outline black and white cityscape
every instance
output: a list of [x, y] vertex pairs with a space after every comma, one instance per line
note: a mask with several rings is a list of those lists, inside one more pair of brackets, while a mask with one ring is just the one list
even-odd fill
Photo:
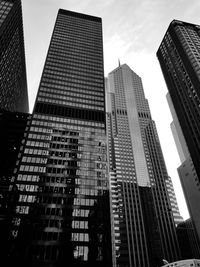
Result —
[[[162, 143], [143, 83], [143, 77], [127, 62], [123, 62], [116, 52], [116, 66], [105, 73], [106, 54], [104, 46], [104, 19], [99, 15], [65, 8], [61, 5], [55, 10], [56, 16], [51, 18], [53, 22], [47, 51], [44, 58], [43, 67], [38, 77], [39, 83], [34, 94], [34, 102], [28, 86], [34, 83], [35, 73], [31, 74], [27, 64], [26, 43], [24, 12], [27, 13], [27, 5], [32, 5], [30, 0], [25, 5], [25, 0], [0, 0], [0, 191], [0, 266], [5, 267], [17, 266], [26, 267], [181, 267], [200, 266], [200, 26], [191, 20], [187, 21], [174, 18], [166, 25], [154, 56], [167, 91], [165, 100], [172, 118], [170, 124], [163, 118], [163, 122], [171, 131], [180, 163], [176, 167], [178, 181], [184, 197], [182, 201], [177, 200], [177, 189], [162, 148]], [[186, 206], [188, 217], [182, 215], [182, 204]], [[37, 31], [45, 31], [45, 25], [41, 24]], [[115, 0], [104, 5], [105, 11]], [[37, 38], [37, 42], [42, 45], [43, 40]], [[53, 5], [50, 0], [49, 4], [52, 10]], [[168, 137], [163, 141], [168, 144]], [[162, 108], [158, 111], [162, 115]], [[171, 157], [174, 157], [172, 148]]]

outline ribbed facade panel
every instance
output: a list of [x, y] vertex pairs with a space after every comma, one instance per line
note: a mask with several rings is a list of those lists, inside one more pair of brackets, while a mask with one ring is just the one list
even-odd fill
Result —
[[108, 84], [107, 123], [109, 158], [109, 165], [111, 189], [112, 215], [112, 226], [114, 229], [113, 253], [116, 260], [114, 266], [122, 267], [129, 266], [158, 266], [162, 264], [162, 259], [166, 258], [172, 260], [177, 259], [179, 251], [176, 238], [175, 226], [171, 210], [171, 206], [166, 185], [167, 173], [162, 154], [155, 126], [152, 120], [147, 99], [145, 99], [141, 78], [135, 73], [125, 64], [120, 66], [111, 72], [108, 77]]

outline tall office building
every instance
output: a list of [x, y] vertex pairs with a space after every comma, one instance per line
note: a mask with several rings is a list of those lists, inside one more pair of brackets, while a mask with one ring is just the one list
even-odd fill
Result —
[[200, 241], [200, 221], [199, 223], [200, 210], [198, 204], [200, 200], [200, 164], [199, 166], [200, 155], [200, 92], [199, 88], [200, 84], [200, 26], [180, 21], [174, 20], [170, 24], [158, 50], [157, 55], [169, 92], [168, 101], [173, 118], [174, 124], [173, 130], [182, 165], [178, 169], [179, 174], [189, 211], [191, 217]]
[[102, 25], [101, 18], [60, 9], [58, 13], [43, 71], [27, 137], [24, 141], [24, 147], [13, 177], [13, 186], [17, 187], [19, 194], [14, 216], [12, 230], [14, 249], [10, 252], [13, 260], [17, 257], [22, 265], [34, 267], [45, 266], [91, 266], [107, 267], [112, 266], [111, 247], [110, 214], [109, 202], [106, 137], [105, 132], [105, 98], [103, 60]]
[[27, 86], [26, 71], [25, 56], [24, 45], [23, 28], [22, 13], [21, 0], [1, 0], [0, 3], [0, 108], [10, 111], [21, 112], [28, 112], [29, 108]]
[[198, 177], [200, 178], [200, 167], [199, 163], [200, 157], [200, 122], [199, 118], [200, 114], [200, 92], [199, 88], [200, 82], [200, 26], [180, 21], [175, 20], [171, 22], [159, 48], [157, 54], [168, 89], [170, 97], [178, 119], [184, 137]]
[[114, 266], [122, 267], [129, 266], [147, 266], [151, 267], [156, 266], [161, 266], [163, 258], [171, 262], [179, 257], [179, 250], [176, 237], [175, 226], [171, 205], [166, 185], [168, 176], [157, 133], [155, 124], [151, 117], [149, 106], [144, 94], [141, 78], [135, 73], [125, 64], [118, 67], [110, 73], [106, 81], [107, 87], [107, 123], [110, 184], [111, 188], [112, 217], [111, 221], [113, 237], [112, 250]]

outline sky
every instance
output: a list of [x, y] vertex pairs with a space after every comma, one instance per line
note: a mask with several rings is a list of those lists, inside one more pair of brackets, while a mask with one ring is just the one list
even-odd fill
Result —
[[170, 126], [172, 119], [170, 111], [166, 100], [167, 88], [156, 55], [159, 46], [170, 23], [174, 19], [181, 20], [196, 24], [200, 24], [200, 19], [199, 15], [200, 7], [200, 1], [198, 0], [135, 0], [28, 0], [22, 0], [22, 4], [24, 31], [27, 74], [30, 112], [32, 111], [42, 72], [52, 32], [57, 14], [59, 8], [101, 17], [103, 25], [104, 59], [104, 70], [105, 76], [118, 66], [118, 60], [123, 64], [125, 63], [142, 78], [145, 95], [149, 102], [152, 118], [155, 120], [168, 173], [172, 179], [177, 199], [180, 212], [184, 219], [189, 218], [188, 211], [179, 178], [177, 173], [177, 169], [180, 165], [180, 161], [171, 131]]

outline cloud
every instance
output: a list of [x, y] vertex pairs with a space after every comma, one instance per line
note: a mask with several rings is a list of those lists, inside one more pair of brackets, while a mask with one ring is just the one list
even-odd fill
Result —
[[180, 19], [189, 21], [194, 20], [199, 18], [198, 12], [200, 4], [198, 0], [193, 0], [192, 3], [185, 0], [170, 1], [162, 0], [150, 0], [134, 1], [124, 0], [123, 3], [120, 1], [114, 3], [114, 5], [109, 7], [109, 16], [103, 16], [104, 25], [107, 25], [104, 29], [105, 33], [105, 41], [109, 40], [112, 34], [118, 34], [123, 41], [131, 44], [130, 49], [134, 49], [136, 52], [145, 51], [149, 53], [155, 53], [170, 22], [174, 19]]
[[125, 58], [126, 55], [128, 50], [129, 50], [131, 44], [130, 43], [126, 43], [116, 32], [110, 39], [109, 41], [105, 43], [104, 48], [104, 57], [105, 73], [106, 75], [113, 69], [117, 67], [118, 58], [120, 60]]

